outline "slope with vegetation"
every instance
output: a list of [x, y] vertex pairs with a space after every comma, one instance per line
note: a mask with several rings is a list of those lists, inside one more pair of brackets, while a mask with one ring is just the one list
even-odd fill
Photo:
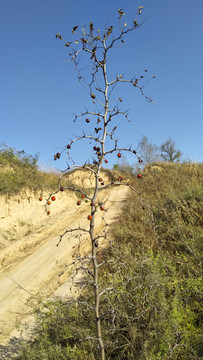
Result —
[[20, 151], [10, 147], [5, 146], [1, 146], [0, 151], [0, 194], [12, 194], [19, 193], [22, 189], [27, 188], [34, 190], [41, 190], [44, 188], [54, 189], [57, 179], [57, 174], [53, 173], [47, 173], [38, 170], [37, 160], [38, 162], [38, 156], [27, 155], [24, 151]]
[[[112, 246], [104, 250], [98, 249], [100, 261], [101, 317], [106, 355], [106, 359], [169, 360], [167, 359], [190, 360], [202, 359], [203, 353], [203, 343], [201, 339], [202, 301], [201, 265], [202, 261], [202, 190], [203, 164], [169, 164], [161, 163], [155, 166], [151, 165], [146, 167], [141, 179], [133, 178], [131, 184], [141, 192], [141, 196], [129, 192], [129, 196], [121, 216], [112, 229]], [[89, 284], [80, 299], [64, 303], [58, 300], [46, 304], [45, 309], [41, 306], [36, 312], [37, 326], [30, 342], [24, 343], [17, 359], [47, 360], [54, 359], [98, 359], [97, 344], [94, 340], [95, 328], [92, 309], [91, 276], [86, 280]]]

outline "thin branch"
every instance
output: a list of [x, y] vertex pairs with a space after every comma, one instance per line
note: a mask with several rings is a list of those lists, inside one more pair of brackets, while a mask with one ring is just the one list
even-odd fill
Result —
[[[59, 236], [59, 240], [56, 246], [58, 247], [61, 242], [63, 238], [67, 233], [71, 233], [76, 231], [80, 231], [84, 232], [89, 233], [89, 230], [82, 228], [79, 226], [79, 227], [74, 229], [70, 228], [69, 230], [65, 230], [65, 232]], [[79, 191], [78, 189], [77, 191]]]

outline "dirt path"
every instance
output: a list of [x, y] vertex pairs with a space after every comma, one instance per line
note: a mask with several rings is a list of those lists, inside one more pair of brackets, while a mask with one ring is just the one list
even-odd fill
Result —
[[[33, 234], [28, 238], [29, 250], [24, 252], [24, 256], [20, 255], [18, 263], [17, 252], [14, 264], [8, 264], [3, 268], [0, 275], [0, 344], [5, 345], [16, 333], [16, 320], [21, 321], [31, 314], [31, 308], [28, 303], [31, 298], [41, 296], [45, 299], [52, 294], [59, 288], [58, 279], [58, 274], [64, 269], [64, 265], [72, 262], [73, 258], [72, 255], [78, 253], [78, 238], [75, 233], [67, 233], [58, 247], [56, 245], [59, 239], [58, 235], [63, 233], [68, 227], [77, 228], [79, 224], [83, 228], [88, 228], [87, 214], [88, 215], [89, 204], [86, 206], [73, 208], [67, 212], [64, 218], [57, 217], [56, 220], [40, 233]], [[109, 190], [103, 190], [101, 198], [108, 199], [105, 205], [108, 210], [105, 216], [109, 224], [116, 219], [125, 200], [128, 188], [124, 186], [120, 186]], [[89, 252], [90, 248], [88, 239], [83, 234], [80, 238], [81, 245], [80, 249], [81, 257]], [[104, 225], [102, 217], [105, 213], [98, 211], [96, 214], [96, 232], [101, 232]], [[68, 279], [64, 276], [64, 281]]]

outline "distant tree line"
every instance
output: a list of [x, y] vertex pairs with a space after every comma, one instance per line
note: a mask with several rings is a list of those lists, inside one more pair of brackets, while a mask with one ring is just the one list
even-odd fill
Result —
[[182, 152], [180, 150], [176, 149], [176, 145], [174, 139], [170, 138], [163, 143], [162, 143], [160, 147], [159, 147], [151, 142], [150, 141], [147, 136], [142, 136], [142, 137], [139, 143], [139, 152], [141, 157], [145, 164], [146, 163], [151, 163], [159, 161], [174, 162], [179, 162], [182, 156]]
[[[147, 136], [143, 135], [139, 143], [138, 147], [137, 152], [142, 160], [143, 160], [143, 164], [148, 164], [158, 162], [179, 162], [183, 154], [180, 150], [176, 149], [176, 145], [174, 140], [171, 137], [159, 146], [151, 142]], [[127, 173], [132, 174], [138, 170], [138, 165], [134, 166], [129, 164], [123, 155], [121, 163], [114, 164], [113, 169], [116, 170]]]

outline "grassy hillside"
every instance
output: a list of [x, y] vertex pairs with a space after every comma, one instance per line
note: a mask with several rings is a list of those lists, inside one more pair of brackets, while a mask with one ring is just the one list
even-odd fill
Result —
[[55, 189], [58, 177], [57, 174], [51, 173], [53, 172], [47, 173], [38, 170], [37, 161], [39, 157], [28, 155], [23, 151], [19, 151], [12, 148], [6, 147], [2, 147], [0, 150], [0, 194], [15, 194], [20, 192], [23, 188], [27, 188], [35, 190], [47, 188], [51, 189]]
[[[112, 230], [113, 245], [108, 249], [102, 251], [98, 249], [100, 262], [104, 263], [100, 268], [100, 287], [103, 292], [101, 299], [102, 327], [107, 359], [128, 360], [167, 360], [171, 359], [184, 360], [201, 359], [203, 355], [203, 343], [201, 339], [202, 313], [202, 229], [203, 216], [202, 211], [202, 192], [203, 164], [167, 164], [161, 163], [156, 166], [148, 166], [145, 170], [141, 179], [134, 178], [131, 184], [141, 192], [141, 197], [131, 191], [121, 217]], [[31, 342], [24, 345], [18, 359], [46, 360], [55, 359], [98, 359], [97, 346], [94, 340], [95, 329], [93, 312], [90, 307], [92, 302], [91, 285], [79, 300], [84, 305], [73, 302], [65, 304], [58, 302], [50, 303], [36, 312], [37, 322], [37, 328]]]

